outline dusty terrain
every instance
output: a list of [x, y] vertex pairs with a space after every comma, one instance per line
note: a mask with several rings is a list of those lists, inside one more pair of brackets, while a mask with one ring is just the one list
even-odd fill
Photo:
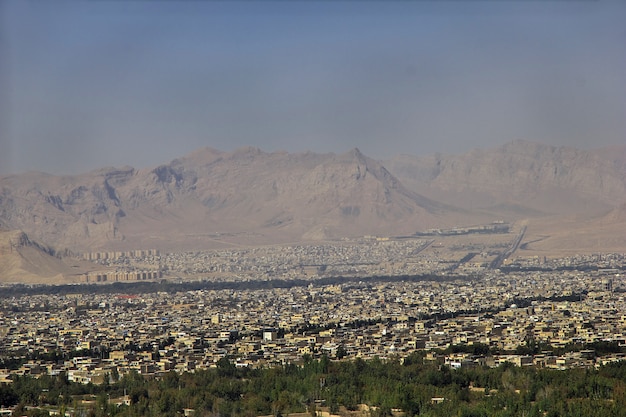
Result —
[[62, 259], [49, 253], [49, 249], [31, 241], [22, 231], [0, 231], [0, 283], [56, 283], [81, 282], [80, 275], [84, 272], [94, 269], [94, 265], [79, 260], [67, 258]]

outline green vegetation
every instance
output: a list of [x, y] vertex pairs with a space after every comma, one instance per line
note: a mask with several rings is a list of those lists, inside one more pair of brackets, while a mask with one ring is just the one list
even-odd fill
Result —
[[[193, 409], [196, 416], [247, 417], [262, 415], [283, 415], [290, 412], [312, 412], [323, 405], [336, 413], [346, 413], [362, 404], [373, 406], [372, 417], [391, 416], [393, 409], [400, 408], [409, 416], [603, 416], [626, 416], [626, 362], [619, 362], [596, 370], [574, 369], [564, 371], [515, 367], [507, 364], [496, 368], [477, 368], [453, 370], [433, 362], [425, 361], [421, 353], [416, 353], [403, 360], [374, 360], [330, 361], [326, 356], [317, 361], [305, 356], [303, 365], [291, 364], [275, 368], [257, 369], [236, 367], [226, 358], [219, 360], [216, 368], [181, 375], [171, 372], [159, 378], [145, 378], [136, 373], [127, 374], [118, 381], [97, 386], [69, 383], [64, 376], [19, 377], [11, 384], [0, 385], [0, 406], [17, 406], [18, 413], [32, 416], [45, 414], [46, 409], [82, 411], [85, 416], [178, 416], [185, 409]], [[132, 405], [115, 405], [108, 400], [123, 397], [126, 392]], [[439, 403], [433, 398], [444, 398]]]
[[[312, 284], [320, 287], [330, 285], [344, 284], [354, 282], [379, 283], [435, 281], [440, 282], [460, 280], [470, 280], [477, 277], [462, 275], [442, 275], [428, 274], [413, 275], [349, 277], [338, 276], [318, 278], [314, 280], [296, 279], [280, 279], [241, 281], [213, 281], [209, 280], [197, 281], [170, 281], [163, 279], [157, 282], [147, 281], [114, 282], [106, 284], [91, 284], [77, 285], [73, 284], [59, 285], [31, 285], [19, 284], [3, 287], [0, 293], [0, 299], [5, 298], [46, 294], [55, 295], [80, 294], [144, 294], [154, 292], [166, 292], [171, 293], [204, 290], [260, 290], [282, 288], [306, 287]], [[20, 310], [15, 306], [16, 311]]]

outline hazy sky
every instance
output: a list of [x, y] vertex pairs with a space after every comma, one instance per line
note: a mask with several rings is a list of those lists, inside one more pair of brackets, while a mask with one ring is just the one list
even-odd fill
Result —
[[492, 147], [518, 138], [588, 148], [626, 142], [626, 1], [385, 1], [163, 1], [56, 1], [0, 0], [0, 174], [37, 170], [55, 173], [78, 173], [104, 166], [154, 166], [207, 145], [224, 151], [251, 144], [266, 150], [344, 152], [355, 146], [376, 159], [403, 153], [422, 155], [438, 152], [459, 153], [474, 148]]

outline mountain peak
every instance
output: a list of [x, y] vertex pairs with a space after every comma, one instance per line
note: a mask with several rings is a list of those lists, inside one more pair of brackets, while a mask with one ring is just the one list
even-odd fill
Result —
[[260, 148], [252, 146], [246, 146], [235, 149], [232, 153], [232, 157], [252, 157], [260, 155], [265, 153], [260, 149]]
[[369, 159], [367, 156], [362, 153], [358, 147], [353, 148], [347, 152], [341, 155], [342, 156], [359, 161], [364, 162], [368, 159]]
[[348, 153], [358, 157], [361, 157], [365, 156], [363, 154], [358, 147], [353, 147]]

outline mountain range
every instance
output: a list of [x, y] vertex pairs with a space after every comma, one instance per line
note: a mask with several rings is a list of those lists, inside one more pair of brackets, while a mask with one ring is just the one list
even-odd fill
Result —
[[312, 154], [265, 153], [255, 148], [245, 148], [228, 153], [210, 149], [203, 149], [155, 168], [139, 170], [130, 167], [101, 169], [82, 175], [62, 177], [36, 173], [5, 177], [0, 180], [0, 215], [4, 228], [22, 230], [35, 239], [57, 249], [87, 250], [146, 247], [169, 249], [206, 247], [230, 239], [251, 243], [274, 243], [285, 241], [320, 240], [367, 234], [395, 234], [410, 233], [447, 221], [445, 214], [449, 209], [406, 188], [379, 163], [363, 155], [358, 149], [342, 154]]
[[522, 215], [555, 214], [598, 214], [624, 203], [626, 199], [626, 146], [587, 150], [565, 147], [555, 147], [527, 141], [517, 140], [495, 149], [475, 150], [459, 155], [444, 155], [438, 154], [422, 157], [401, 155], [383, 163], [392, 172], [409, 188], [438, 200], [469, 209], [518, 210]]
[[[25, 238], [55, 253], [155, 248], [168, 251], [216, 248], [231, 245], [255, 245], [328, 240], [367, 235], [405, 236], [430, 228], [479, 224], [497, 220], [524, 221], [552, 237], [565, 233], [557, 225], [566, 225], [566, 230], [611, 230], [614, 235], [626, 221], [626, 146], [591, 150], [551, 146], [525, 141], [514, 141], [498, 148], [472, 151], [458, 155], [439, 154], [422, 157], [402, 155], [383, 161], [372, 160], [357, 149], [341, 154], [266, 152], [250, 147], [228, 152], [205, 148], [156, 167], [141, 169], [129, 167], [100, 169], [79, 175], [60, 176], [34, 172], [0, 177], [0, 230], [23, 233]], [[615, 243], [614, 248], [626, 247], [625, 239], [615, 236]]]

